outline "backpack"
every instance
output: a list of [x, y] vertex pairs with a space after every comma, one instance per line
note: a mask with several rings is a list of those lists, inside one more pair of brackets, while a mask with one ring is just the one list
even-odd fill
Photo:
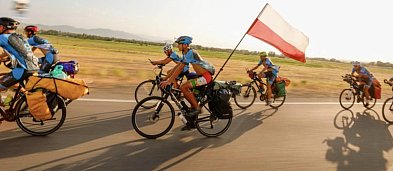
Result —
[[55, 65], [59, 65], [63, 66], [63, 71], [68, 75], [74, 75], [78, 73], [79, 69], [79, 65], [77, 61], [73, 60], [69, 61], [59, 62]]
[[286, 88], [285, 90], [286, 82], [284, 81], [279, 81], [281, 82], [276, 82], [274, 88], [274, 94], [278, 97], [282, 97], [286, 95]]
[[[26, 70], [31, 71], [38, 71], [39, 69], [39, 61], [37, 57], [35, 57], [28, 42], [27, 41], [23, 36], [19, 34], [14, 33], [10, 35], [8, 39], [8, 43], [23, 57], [26, 64]], [[13, 67], [17, 67], [14, 65], [17, 63], [14, 61], [12, 61], [13, 65]], [[18, 62], [20, 66], [24, 66], [18, 61], [16, 62]]]
[[226, 89], [221, 89], [213, 92], [213, 94], [212, 99], [208, 102], [209, 110], [216, 116], [220, 119], [229, 119], [233, 117], [233, 111], [231, 105], [231, 104], [229, 101], [231, 97], [231, 91], [230, 91]]

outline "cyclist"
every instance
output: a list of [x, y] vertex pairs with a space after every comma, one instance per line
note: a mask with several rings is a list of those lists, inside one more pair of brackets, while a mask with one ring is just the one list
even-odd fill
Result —
[[38, 27], [33, 25], [29, 25], [24, 28], [25, 33], [28, 38], [28, 42], [32, 47], [33, 52], [37, 49], [39, 49], [45, 56], [40, 58], [39, 61], [41, 65], [40, 68], [40, 72], [46, 73], [50, 70], [52, 66], [58, 62], [60, 57], [59, 58], [58, 52], [49, 41], [41, 37], [37, 36], [39, 29]]
[[16, 30], [19, 24], [20, 23], [11, 18], [5, 17], [0, 17], [0, 47], [3, 47], [4, 53], [0, 56], [3, 59], [9, 57], [11, 61], [12, 68], [11, 72], [1, 77], [0, 78], [0, 91], [6, 90], [7, 88], [12, 86], [18, 83], [21, 79], [25, 77], [28, 72], [38, 71], [39, 69], [38, 59], [34, 55], [32, 51], [30, 46], [25, 38], [21, 35], [16, 33]]
[[[164, 53], [166, 54], [167, 58], [166, 58], [162, 60], [155, 61], [151, 61], [151, 64], [155, 65], [166, 64], [167, 64], [172, 61], [176, 63], [177, 63], [181, 62], [182, 59], [173, 51], [173, 47], [172, 44], [166, 44], [163, 48]], [[186, 65], [183, 70], [183, 71], [179, 76], [177, 79], [179, 79], [184, 76], [187, 76], [189, 73], [189, 65]], [[172, 69], [168, 71], [167, 74], [168, 75], [173, 72], [173, 69]], [[176, 88], [179, 87], [178, 83], [176, 82], [175, 81], [175, 86]], [[163, 79], [164, 81], [167, 80], [168, 77], [164, 77]]]
[[273, 64], [271, 60], [267, 57], [267, 53], [264, 51], [263, 51], [259, 53], [260, 59], [257, 65], [247, 72], [251, 73], [256, 69], [263, 65], [263, 67], [262, 71], [258, 73], [258, 75], [259, 79], [266, 78], [267, 88], [267, 106], [271, 104], [272, 93], [271, 86], [274, 82], [278, 74], [279, 70], [279, 66]]
[[391, 77], [388, 81], [387, 79], [387, 83], [390, 85], [393, 85], [393, 77]]
[[[372, 82], [373, 78], [371, 73], [363, 66], [361, 66], [360, 62], [356, 61], [354, 61], [352, 62], [353, 68], [351, 74], [352, 76], [357, 78], [358, 80], [360, 85], [364, 85], [363, 91], [365, 95], [366, 99], [365, 100], [367, 106], [369, 104], [369, 100], [371, 100], [371, 95], [370, 97], [369, 89], [372, 85]], [[358, 74], [356, 75], [355, 76], [355, 71]]]
[[[192, 42], [192, 38], [188, 36], [180, 36], [176, 41], [178, 49], [182, 52], [183, 58], [182, 62], [178, 63], [173, 69], [173, 71], [168, 77], [167, 81], [161, 82], [161, 87], [164, 87], [175, 82], [175, 78], [181, 73], [183, 69], [186, 65], [191, 64], [198, 77], [194, 79], [191, 79], [181, 85], [180, 88], [185, 98], [190, 102], [191, 106], [191, 110], [188, 114], [190, 118], [194, 118], [197, 114], [201, 113], [201, 109], [192, 91], [195, 87], [205, 85], [212, 81], [212, 75], [214, 75], [215, 70], [214, 66], [203, 60], [196, 50], [189, 47]], [[188, 130], [195, 127], [189, 124], [185, 126], [182, 130]]]

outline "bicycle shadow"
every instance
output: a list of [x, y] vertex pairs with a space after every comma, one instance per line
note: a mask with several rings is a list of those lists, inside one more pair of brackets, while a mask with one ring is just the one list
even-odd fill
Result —
[[[39, 169], [42, 167], [50, 167], [46, 170], [82, 170], [92, 168], [100, 170], [165, 170], [169, 169], [207, 149], [222, 147], [232, 142], [240, 137], [248, 131], [263, 123], [263, 120], [273, 116], [278, 110], [267, 109], [256, 113], [247, 112], [246, 110], [235, 110], [236, 114], [234, 116], [232, 124], [228, 131], [219, 137], [215, 138], [206, 138], [196, 131], [188, 132], [179, 132], [181, 126], [175, 128], [168, 134], [156, 140], [141, 139], [117, 144], [91, 150], [40, 164], [24, 169], [29, 170]], [[84, 157], [100, 151], [106, 151], [91, 158]], [[74, 162], [66, 162], [70, 160]], [[65, 161], [67, 165], [63, 164]]]
[[[48, 152], [63, 149], [80, 144], [122, 132], [126, 132], [130, 130], [130, 115], [129, 113], [130, 109], [126, 109], [122, 110], [110, 111], [104, 112], [92, 113], [80, 116], [71, 117], [67, 118], [63, 126], [56, 132], [50, 135], [42, 137], [32, 136], [12, 130], [1, 132], [2, 138], [0, 142], [2, 146], [0, 150], [0, 159], [10, 157], [14, 157], [36, 153], [41, 152]], [[10, 137], [3, 137], [3, 135], [7, 135]]]
[[[373, 110], [364, 110], [366, 111], [353, 113], [352, 111], [345, 111], [346, 115], [343, 123], [347, 123], [340, 127], [335, 127], [343, 130], [343, 136], [338, 136], [332, 139], [329, 138], [324, 141], [328, 146], [325, 156], [326, 160], [337, 164], [337, 171], [346, 170], [355, 170], [359, 171], [372, 170], [387, 170], [387, 166], [388, 160], [384, 158], [383, 152], [389, 152], [393, 147], [393, 138], [391, 133], [388, 128], [390, 126], [380, 119], [378, 113]], [[335, 116], [335, 123], [337, 118], [345, 112], [341, 111]], [[348, 122], [347, 118], [349, 112], [353, 117]]]

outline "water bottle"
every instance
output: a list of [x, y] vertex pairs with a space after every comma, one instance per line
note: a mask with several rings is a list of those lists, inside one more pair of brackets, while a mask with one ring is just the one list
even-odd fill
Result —
[[179, 118], [180, 118], [184, 125], [186, 125], [188, 121], [187, 120], [182, 113], [178, 113]]
[[61, 65], [56, 65], [53, 71], [51, 71], [51, 75], [55, 78], [62, 79], [66, 79], [67, 77], [67, 76], [63, 71], [63, 66]]

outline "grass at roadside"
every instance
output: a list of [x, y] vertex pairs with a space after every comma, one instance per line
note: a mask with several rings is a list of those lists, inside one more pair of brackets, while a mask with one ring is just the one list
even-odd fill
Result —
[[[41, 35], [51, 41], [58, 50], [63, 60], [69, 60], [73, 59], [79, 61], [80, 67], [80, 72], [78, 77], [93, 81], [93, 85], [99, 87], [109, 87], [137, 85], [141, 81], [154, 77], [153, 67], [148, 61], [148, 59], [157, 60], [165, 57], [162, 51], [162, 47], [158, 46], [95, 40], [91, 40], [45, 35]], [[308, 60], [306, 64], [287, 58], [271, 58], [274, 63], [281, 66], [280, 75], [288, 77], [292, 82], [287, 91], [293, 95], [308, 97], [337, 97], [341, 90], [349, 86], [342, 80], [341, 75], [351, 72], [351, 65], [343, 63], [313, 60]], [[234, 80], [244, 83], [250, 80], [245, 72], [245, 67], [250, 68], [256, 65], [259, 57], [250, 55], [234, 54], [218, 78], [220, 80]], [[216, 66], [216, 74], [229, 55], [229, 53], [213, 51], [198, 51], [205, 59]], [[367, 67], [374, 75], [377, 79], [382, 80], [393, 76], [393, 72], [392, 68], [373, 67]], [[384, 85], [383, 90], [385, 97], [392, 94], [389, 88]], [[168, 69], [175, 65], [172, 63], [165, 68]], [[42, 54], [37, 53], [37, 56], [42, 56]]]

